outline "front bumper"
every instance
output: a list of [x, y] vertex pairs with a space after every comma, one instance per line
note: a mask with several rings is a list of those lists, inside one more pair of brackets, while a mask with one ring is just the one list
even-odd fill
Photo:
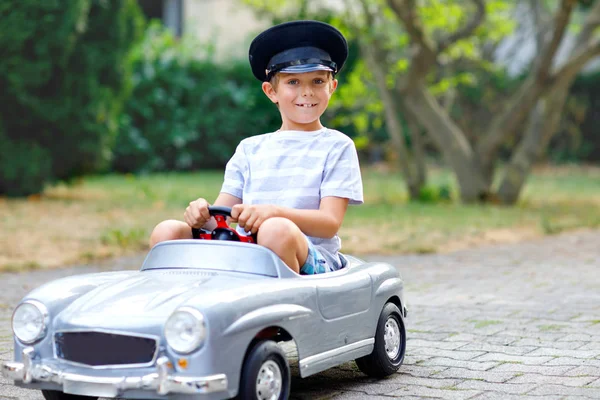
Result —
[[65, 372], [53, 366], [44, 364], [35, 360], [33, 347], [28, 347], [23, 350], [23, 362], [6, 362], [1, 365], [2, 375], [6, 378], [25, 383], [48, 382], [60, 385], [63, 392], [73, 394], [103, 397], [115, 397], [128, 390], [145, 390], [154, 391], [159, 395], [165, 395], [170, 393], [185, 394], [204, 394], [227, 391], [227, 378], [225, 374], [220, 374], [202, 377], [177, 376], [169, 373], [169, 360], [163, 356], [157, 360], [156, 372], [140, 376], [131, 376], [112, 377], [92, 376]]

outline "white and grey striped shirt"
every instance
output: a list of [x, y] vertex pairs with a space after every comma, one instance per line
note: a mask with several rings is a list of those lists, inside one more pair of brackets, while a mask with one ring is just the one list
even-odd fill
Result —
[[[226, 166], [224, 182], [221, 191], [242, 199], [244, 204], [271, 204], [300, 209], [319, 209], [321, 199], [330, 196], [348, 198], [350, 204], [363, 204], [363, 190], [360, 169], [356, 149], [352, 140], [339, 131], [324, 128], [317, 131], [279, 131], [251, 137], [242, 140]], [[308, 237], [335, 270], [341, 265], [337, 253], [341, 247], [341, 240], [336, 234], [332, 239]]]

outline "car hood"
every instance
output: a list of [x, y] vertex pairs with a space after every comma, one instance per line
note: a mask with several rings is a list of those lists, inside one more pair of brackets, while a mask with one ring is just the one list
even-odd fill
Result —
[[235, 293], [237, 298], [242, 293], [254, 293], [253, 287], [267, 284], [276, 278], [271, 278], [248, 274], [180, 269], [182, 270], [163, 270], [145, 271], [123, 280], [105, 284], [87, 293], [70, 304], [57, 316], [56, 323], [66, 328], [83, 327], [87, 326], [99, 328], [124, 324], [132, 328], [139, 323], [148, 323], [154, 320], [163, 321], [179, 306], [194, 296], [194, 303], [206, 307], [220, 299], [227, 298], [228, 293]]

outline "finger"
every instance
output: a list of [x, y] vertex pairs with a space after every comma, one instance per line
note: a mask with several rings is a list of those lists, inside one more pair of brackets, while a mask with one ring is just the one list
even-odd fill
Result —
[[189, 208], [188, 206], [189, 211], [189, 215], [191, 222], [195, 225], [199, 223], [201, 218], [200, 213], [200, 211], [196, 202], [191, 202]]
[[256, 213], [252, 215], [251, 215], [246, 222], [244, 228], [246, 232], [251, 232], [255, 229], [254, 227], [258, 219], [258, 215]]
[[258, 219], [253, 225], [251, 232], [254, 236], [255, 235], [257, 234], [259, 229], [262, 224], [263, 220], [262, 219]]
[[238, 218], [240, 215], [244, 210], [244, 205], [242, 204], [237, 204], [232, 207], [231, 216], [232, 222], [239, 222], [238, 219]]
[[238, 219], [238, 225], [239, 225], [243, 228], [245, 228], [249, 220], [252, 215], [252, 212], [250, 207], [246, 207], [239, 216]]
[[209, 220], [210, 220], [211, 216], [208, 207], [209, 206], [207, 202], [203, 202], [199, 207], [199, 213], [205, 223]]
[[192, 227], [192, 223], [190, 218], [189, 215], [188, 208], [184, 214], [184, 221], [191, 227]]

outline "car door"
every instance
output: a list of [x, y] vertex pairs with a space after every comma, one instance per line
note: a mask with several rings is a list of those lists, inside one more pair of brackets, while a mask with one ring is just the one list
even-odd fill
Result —
[[316, 282], [318, 306], [324, 321], [324, 335], [331, 338], [333, 347], [339, 347], [366, 338], [368, 330], [364, 329], [366, 314], [370, 307], [372, 296], [372, 278], [366, 271], [354, 270], [343, 270], [322, 275]]

